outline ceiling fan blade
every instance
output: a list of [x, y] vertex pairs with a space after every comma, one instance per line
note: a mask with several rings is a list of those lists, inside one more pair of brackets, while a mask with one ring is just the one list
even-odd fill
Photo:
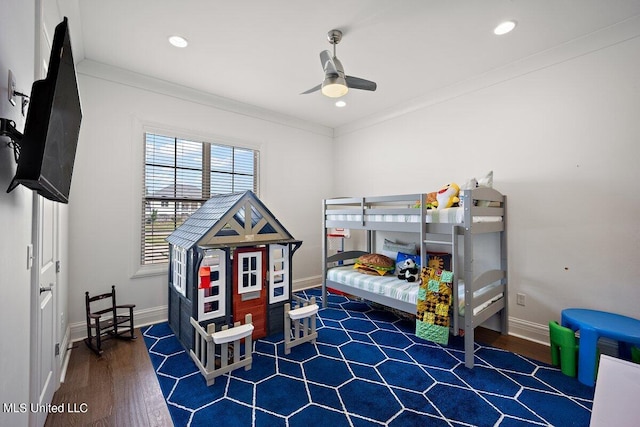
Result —
[[371, 91], [375, 91], [377, 89], [377, 85], [375, 82], [360, 78], [351, 76], [346, 76], [345, 79], [349, 88], [365, 90]]
[[334, 64], [333, 58], [329, 50], [325, 50], [320, 52], [320, 58], [323, 69], [326, 75], [331, 75], [338, 74], [335, 63]]
[[308, 94], [317, 91], [321, 88], [322, 84], [320, 84], [306, 91], [301, 93], [302, 94]]

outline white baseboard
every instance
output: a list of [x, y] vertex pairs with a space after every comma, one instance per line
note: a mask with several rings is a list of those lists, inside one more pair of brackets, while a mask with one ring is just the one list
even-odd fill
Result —
[[[550, 346], [548, 324], [543, 325], [511, 317], [509, 319], [509, 335], [511, 335], [547, 346]], [[618, 353], [618, 342], [607, 338], [600, 338], [598, 342], [598, 347], [602, 354], [612, 355], [616, 356]]]
[[318, 275], [319, 276], [314, 276], [306, 278], [293, 281], [292, 285], [292, 289], [294, 292], [308, 289], [321, 286], [322, 280], [322, 276]]
[[[168, 306], [165, 305], [157, 307], [136, 311], [134, 311], [134, 325], [136, 328], [158, 323], [168, 320]], [[83, 340], [87, 335], [86, 326], [86, 322], [77, 322], [69, 325], [70, 331], [70, 341], [75, 342]]]
[[544, 345], [549, 346], [549, 334], [548, 325], [543, 325], [512, 317], [509, 317], [509, 335], [511, 335]]

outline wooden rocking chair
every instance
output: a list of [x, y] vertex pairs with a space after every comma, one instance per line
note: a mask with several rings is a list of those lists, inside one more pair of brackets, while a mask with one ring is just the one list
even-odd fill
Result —
[[[120, 339], [132, 340], [137, 338], [134, 334], [134, 319], [133, 312], [134, 304], [117, 305], [115, 286], [112, 286], [111, 292], [91, 297], [87, 291], [85, 294], [87, 333], [87, 338], [84, 340], [87, 346], [98, 355], [101, 355], [103, 351], [101, 347], [103, 340], [112, 337]], [[104, 318], [103, 319], [103, 315], [108, 315]]]

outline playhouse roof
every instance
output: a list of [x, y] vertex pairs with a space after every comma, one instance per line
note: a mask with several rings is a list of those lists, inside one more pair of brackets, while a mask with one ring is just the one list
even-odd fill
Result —
[[[196, 245], [207, 247], [244, 246], [267, 243], [276, 243], [297, 242], [252, 191], [217, 195], [207, 201], [166, 239], [169, 243], [189, 250]], [[247, 222], [246, 218], [251, 218]]]

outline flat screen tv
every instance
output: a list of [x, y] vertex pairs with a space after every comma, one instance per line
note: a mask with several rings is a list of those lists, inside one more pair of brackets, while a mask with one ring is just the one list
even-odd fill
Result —
[[57, 202], [68, 203], [72, 176], [82, 115], [75, 68], [71, 46], [67, 17], [56, 27], [53, 40], [46, 78], [33, 83], [30, 98], [30, 102], [21, 143], [16, 173], [7, 191], [11, 191], [21, 184], [35, 191], [44, 197]]

